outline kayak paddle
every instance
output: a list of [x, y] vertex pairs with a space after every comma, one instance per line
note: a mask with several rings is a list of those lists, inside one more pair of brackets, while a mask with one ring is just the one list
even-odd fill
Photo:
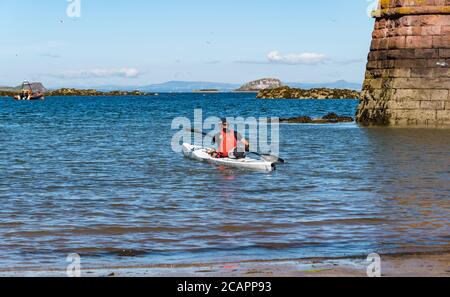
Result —
[[271, 162], [281, 163], [285, 163], [285, 160], [274, 155], [265, 154], [261, 154], [256, 152], [251, 152], [249, 151], [250, 154], [254, 154], [258, 156], [259, 156], [266, 161]]

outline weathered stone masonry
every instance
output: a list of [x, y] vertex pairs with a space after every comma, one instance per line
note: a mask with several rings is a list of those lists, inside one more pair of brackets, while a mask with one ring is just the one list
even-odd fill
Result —
[[381, 0], [380, 9], [374, 13], [376, 20], [371, 47], [368, 59], [365, 81], [357, 114], [357, 121], [366, 124], [405, 125], [442, 126], [450, 126], [450, 0]]

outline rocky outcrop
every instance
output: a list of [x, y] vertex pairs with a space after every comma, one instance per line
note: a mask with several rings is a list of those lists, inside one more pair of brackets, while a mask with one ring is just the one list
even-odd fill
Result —
[[258, 92], [262, 90], [277, 88], [281, 87], [282, 86], [282, 82], [280, 80], [272, 78], [264, 78], [262, 79], [256, 80], [248, 83], [242, 86], [238, 89], [237, 88], [236, 92]]
[[356, 117], [358, 122], [368, 125], [386, 125], [399, 126], [414, 125], [435, 127], [440, 126], [450, 126], [450, 0], [404, 1], [385, 0], [381, 2], [380, 9], [373, 14], [376, 19], [366, 71], [361, 100]]
[[6, 91], [0, 90], [0, 97], [14, 97], [12, 96], [17, 95], [16, 93], [18, 92]]
[[296, 117], [290, 118], [282, 118], [280, 119], [280, 123], [287, 123], [316, 124], [324, 124], [345, 123], [352, 122], [355, 120], [351, 117], [343, 116], [338, 116], [338, 115], [334, 113], [330, 113], [325, 116], [319, 119], [312, 119], [311, 117], [305, 116]]
[[331, 89], [323, 88], [309, 89], [309, 90], [294, 88], [285, 87], [275, 88], [276, 89], [263, 90], [258, 93], [257, 98], [266, 99], [359, 99], [360, 92], [354, 90], [340, 89]]
[[67, 88], [63, 88], [63, 89], [54, 90], [47, 93], [46, 96], [145, 96], [154, 95], [153, 93], [149, 93], [138, 91], [116, 91], [104, 92], [98, 91], [94, 89], [89, 89], [83, 90]]
[[[49, 91], [40, 83], [31, 83], [33, 91], [37, 91], [43, 94], [47, 97], [52, 96], [146, 96], [157, 95], [154, 93], [150, 93], [139, 91], [114, 91], [104, 92], [93, 89], [83, 89], [65, 88]], [[0, 88], [0, 96], [5, 97], [13, 97], [20, 93], [21, 87], [17, 87], [15, 88]]]

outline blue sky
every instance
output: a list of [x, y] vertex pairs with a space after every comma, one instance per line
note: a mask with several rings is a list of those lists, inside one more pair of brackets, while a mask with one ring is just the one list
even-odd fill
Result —
[[0, 28], [3, 38], [0, 54], [0, 85], [17, 85], [24, 79], [42, 81], [48, 86], [91, 86], [108, 84], [131, 85], [143, 85], [173, 80], [208, 81], [239, 83], [264, 77], [275, 77], [287, 82], [322, 82], [343, 79], [355, 82], [362, 81], [374, 21], [367, 16], [367, 8], [375, 1], [357, 0], [317, 0], [313, 1], [283, 0], [272, 1], [260, 0], [131, 0], [127, 1], [107, 0], [81, 0], [81, 18], [69, 18], [65, 12], [69, 4], [68, 0], [0, 0]]

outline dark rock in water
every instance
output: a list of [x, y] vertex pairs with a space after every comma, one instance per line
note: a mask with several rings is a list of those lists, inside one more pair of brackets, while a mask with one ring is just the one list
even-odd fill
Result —
[[146, 253], [142, 251], [130, 250], [121, 250], [117, 252], [117, 255], [120, 257], [137, 257], [137, 256], [145, 254]]
[[282, 118], [280, 119], [280, 123], [311, 123], [313, 121], [312, 118], [311, 118], [307, 116], [300, 116], [302, 117], [286, 118]]
[[315, 124], [319, 124], [336, 123], [353, 122], [354, 120], [353, 118], [344, 116], [338, 116], [338, 115], [334, 113], [330, 113], [325, 116], [319, 119], [312, 119], [311, 117], [305, 116], [296, 117], [290, 118], [282, 118], [280, 119], [280, 123], [295, 123], [308, 124], [306, 123]]
[[334, 113], [330, 113], [325, 116], [321, 118], [324, 120], [335, 122], [352, 122], [355, 120], [351, 117], [343, 116], [338, 116], [338, 115]]
[[218, 93], [221, 91], [217, 89], [201, 89], [192, 91], [194, 93]]
[[281, 87], [277, 88], [269, 89], [259, 91], [257, 98], [264, 99], [359, 99], [360, 96], [360, 92], [354, 90], [340, 89], [314, 88], [316, 89], [302, 89], [286, 87]]

